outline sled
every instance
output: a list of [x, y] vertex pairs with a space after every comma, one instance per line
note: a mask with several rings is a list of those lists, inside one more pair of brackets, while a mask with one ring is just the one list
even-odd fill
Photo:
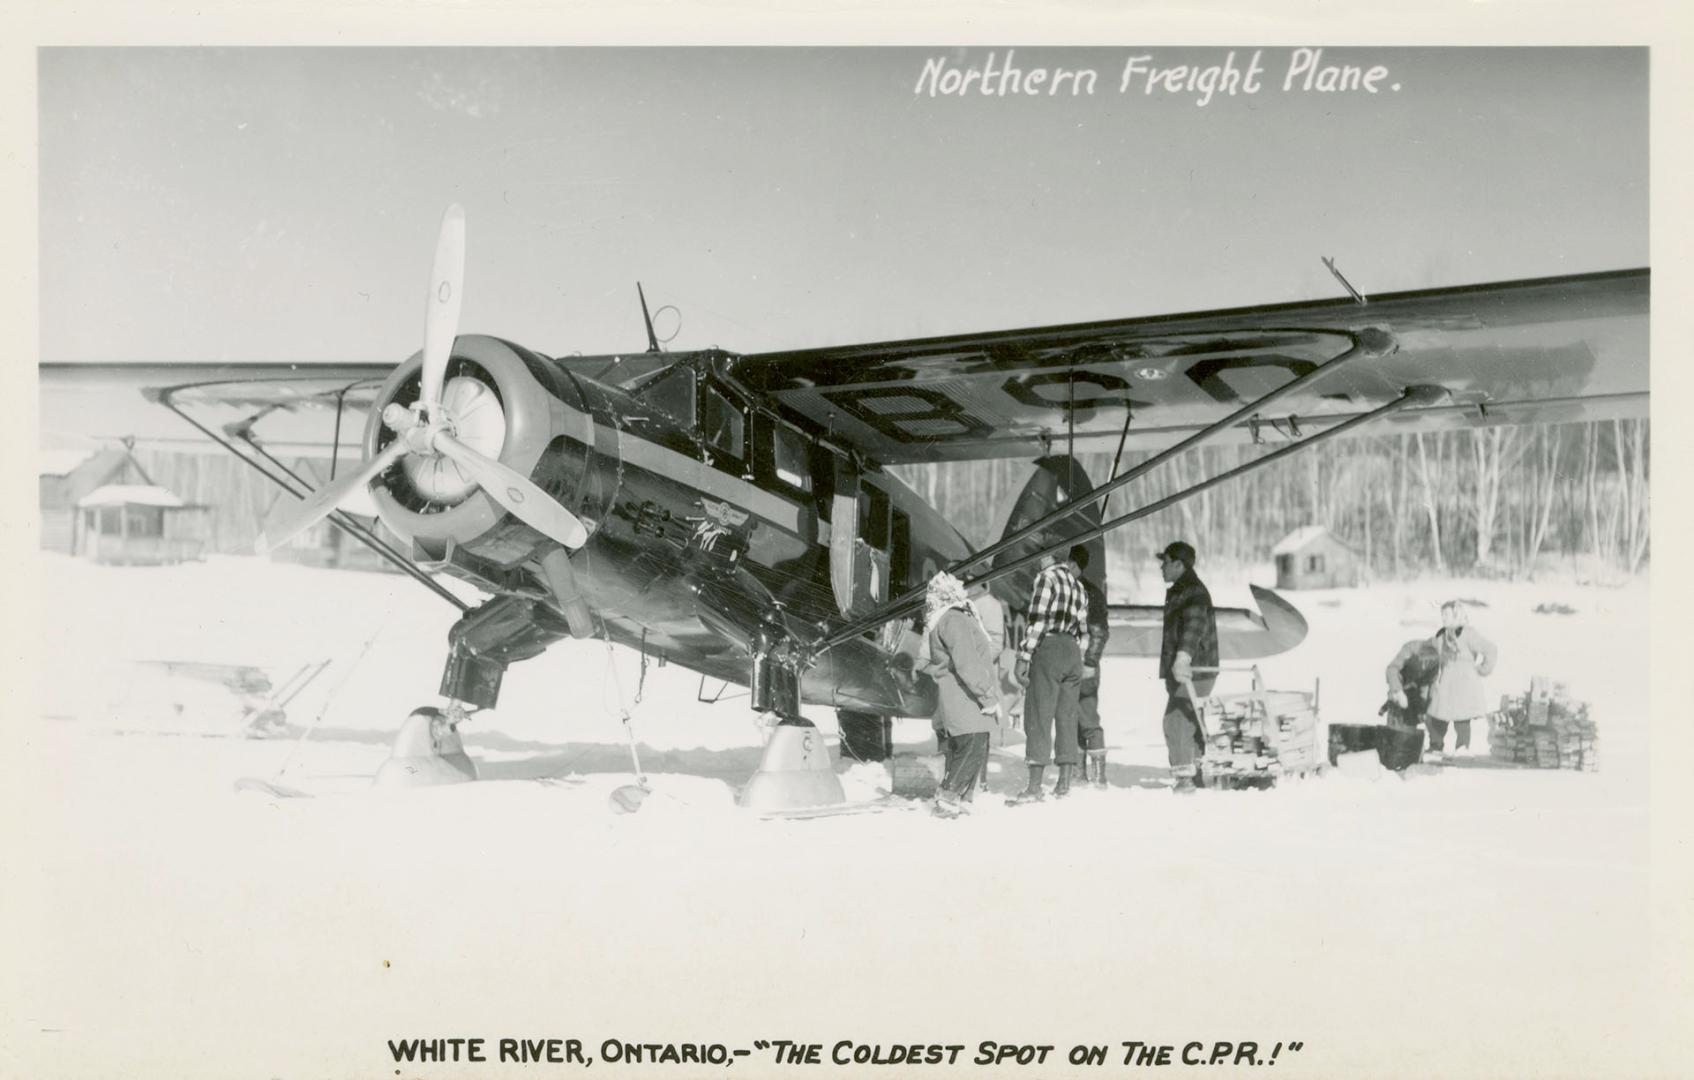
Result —
[[1199, 764], [1202, 781], [1208, 786], [1223, 788], [1271, 787], [1284, 778], [1320, 775], [1328, 765], [1327, 734], [1318, 711], [1318, 685], [1309, 693], [1266, 689], [1258, 666], [1194, 668], [1197, 673], [1250, 674], [1250, 689], [1245, 693], [1198, 695], [1190, 679], [1182, 683], [1194, 704], [1206, 745]]

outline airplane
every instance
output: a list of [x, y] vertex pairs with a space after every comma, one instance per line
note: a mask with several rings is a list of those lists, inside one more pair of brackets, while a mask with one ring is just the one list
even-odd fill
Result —
[[[914, 664], [925, 582], [945, 568], [1021, 612], [1038, 562], [1079, 542], [1094, 546], [1089, 573], [1101, 581], [1105, 533], [1289, 455], [1362, 430], [1400, 432], [1642, 416], [1648, 411], [1647, 268], [1363, 297], [1338, 273], [1346, 298], [879, 343], [742, 355], [717, 348], [663, 351], [641, 292], [647, 349], [625, 354], [551, 357], [497, 337], [458, 333], [465, 246], [465, 214], [456, 204], [443, 216], [428, 295], [423, 349], [400, 364], [107, 366], [42, 365], [44, 383], [123, 378], [302, 501], [260, 541], [273, 549], [327, 516], [459, 609], [438, 691], [448, 708], [428, 711], [436, 746], [451, 756], [464, 719], [497, 703], [505, 669], [563, 639], [603, 638], [750, 691], [750, 706], [795, 733], [811, 729], [803, 704], [835, 708], [845, 754], [872, 762], [891, 754], [891, 717], [928, 717], [937, 688]], [[980, 550], [888, 469], [891, 465], [1034, 456], [1036, 472], [1009, 510], [1001, 539]], [[338, 453], [347, 412], [364, 412], [361, 464], [314, 490], [290, 472], [257, 428], [331, 413]], [[1169, 458], [1200, 445], [1261, 444], [1262, 456], [1161, 499], [1104, 519], [1103, 500]], [[1296, 645], [1306, 630], [1296, 610], [1267, 590], [1255, 590], [1261, 611], [1220, 612], [1223, 660], [1268, 656]], [[1156, 608], [1119, 608], [1117, 654], [1157, 655]], [[1157, 453], [1096, 487], [1074, 455], [1117, 447]], [[342, 509], [367, 497], [398, 545], [381, 538]], [[449, 574], [487, 595], [473, 606], [440, 585], [432, 574]], [[235, 413], [220, 429], [205, 412]]]

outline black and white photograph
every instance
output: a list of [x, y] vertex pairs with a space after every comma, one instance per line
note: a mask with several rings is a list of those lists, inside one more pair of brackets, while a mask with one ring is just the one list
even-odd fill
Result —
[[1654, 724], [1650, 619], [1677, 608], [1655, 499], [1680, 462], [1656, 453], [1650, 405], [1665, 393], [1652, 321], [1686, 300], [1654, 286], [1664, 245], [1652, 209], [1657, 50], [1647, 44], [1298, 44], [1243, 22], [1240, 43], [707, 44], [44, 43], [34, 51], [34, 355], [24, 346], [38, 506], [10, 580], [35, 602], [7, 622], [32, 706], [13, 716], [7, 818], [14, 889], [0, 1073], [22, 1077], [993, 1076], [1670, 1076], [1686, 1073], [1686, 907], [1656, 846], [1689, 823], [1669, 799], [1680, 739]]

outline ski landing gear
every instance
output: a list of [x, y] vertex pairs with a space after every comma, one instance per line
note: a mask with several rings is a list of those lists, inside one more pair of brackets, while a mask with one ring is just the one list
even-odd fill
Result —
[[759, 767], [738, 797], [738, 806], [759, 811], [783, 811], [837, 806], [846, 802], [845, 792], [832, 764], [828, 748], [821, 734], [811, 722], [797, 718], [784, 718], [773, 728]]
[[455, 703], [447, 711], [427, 706], [414, 710], [402, 724], [391, 755], [378, 769], [373, 784], [382, 787], [416, 787], [468, 782], [477, 779], [476, 767], [465, 751], [457, 729], [457, 724], [465, 718], [463, 710]]

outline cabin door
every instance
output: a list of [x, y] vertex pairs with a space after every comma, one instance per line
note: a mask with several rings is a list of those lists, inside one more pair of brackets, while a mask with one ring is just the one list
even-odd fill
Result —
[[864, 612], [885, 601], [890, 593], [891, 514], [888, 495], [878, 487], [864, 483], [855, 464], [843, 456], [835, 459], [831, 514], [830, 573], [832, 588], [839, 609], [844, 615]]

